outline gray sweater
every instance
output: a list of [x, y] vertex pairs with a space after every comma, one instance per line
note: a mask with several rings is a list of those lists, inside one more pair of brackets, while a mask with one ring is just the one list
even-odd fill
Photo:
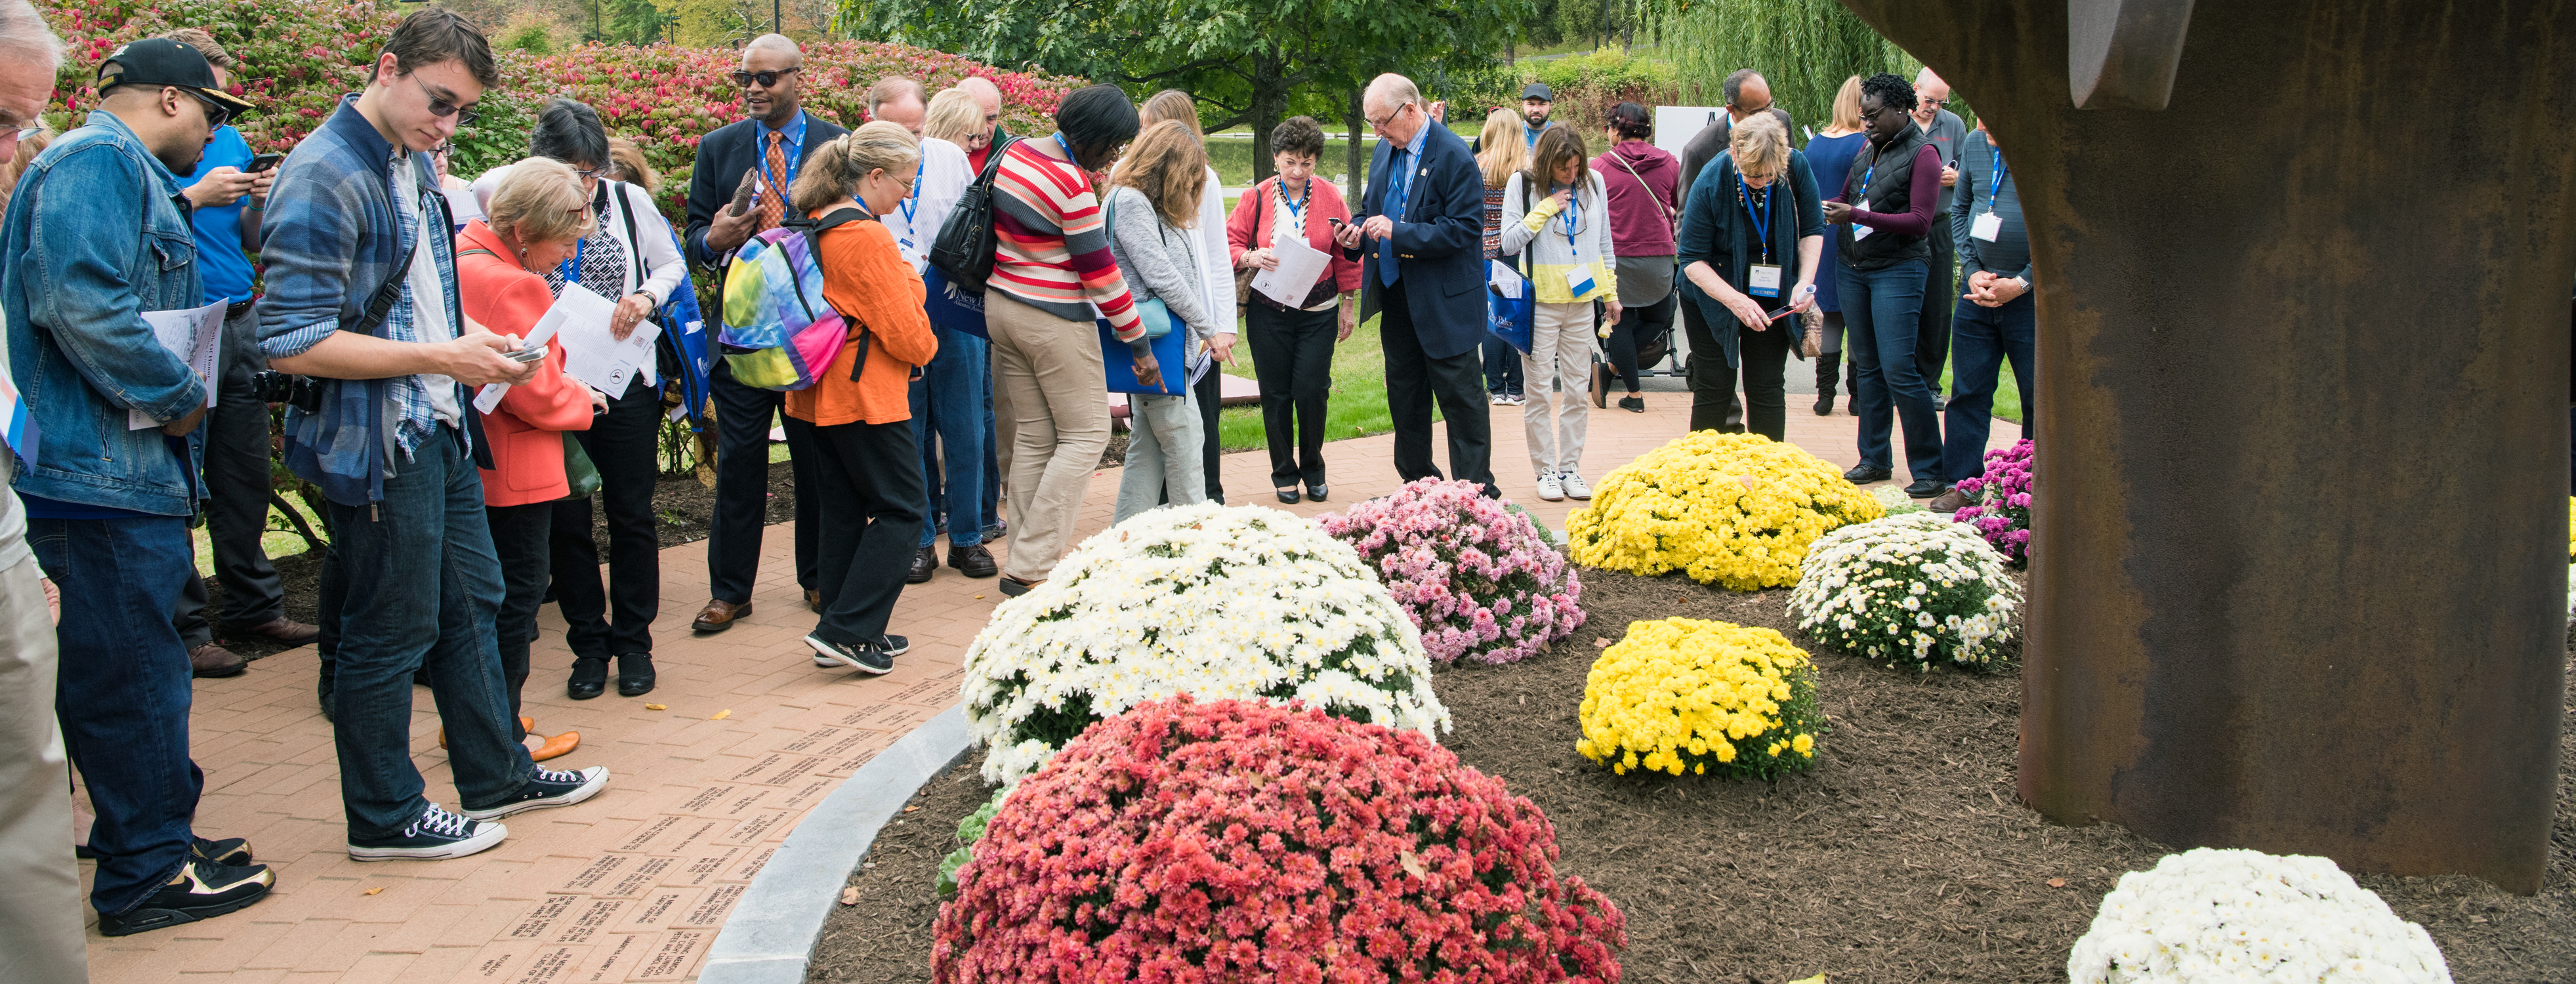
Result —
[[1200, 279], [1199, 265], [1193, 249], [1194, 232], [1169, 227], [1144, 194], [1131, 186], [1113, 187], [1108, 199], [1111, 215], [1110, 251], [1135, 301], [1140, 303], [1149, 298], [1160, 298], [1175, 318], [1185, 323], [1193, 364], [1201, 347], [1216, 331], [1203, 300], [1207, 296]]

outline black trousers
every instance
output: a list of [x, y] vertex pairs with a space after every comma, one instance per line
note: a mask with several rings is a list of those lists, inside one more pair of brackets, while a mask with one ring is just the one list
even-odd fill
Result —
[[1211, 366], [1193, 387], [1193, 397], [1202, 418], [1202, 447], [1205, 494], [1208, 500], [1224, 504], [1224, 495], [1220, 471], [1221, 442], [1219, 432], [1222, 398], [1222, 367]]
[[1258, 375], [1266, 442], [1272, 466], [1271, 476], [1273, 488], [1328, 484], [1323, 450], [1332, 357], [1337, 344], [1338, 310], [1282, 311], [1255, 302], [1247, 311], [1248, 340]]
[[[725, 360], [718, 359], [711, 373], [712, 399], [718, 415], [718, 448], [716, 500], [710, 526], [708, 557], [712, 598], [736, 604], [749, 602], [757, 572], [768, 500], [769, 432], [785, 394], [736, 383]], [[795, 559], [798, 585], [809, 590], [817, 588], [817, 550], [820, 526], [813, 494], [812, 424], [783, 417], [786, 441], [791, 457], [795, 498]]]
[[[1786, 402], [1785, 367], [1794, 343], [1792, 334], [1781, 326], [1798, 324], [1796, 318], [1784, 318], [1760, 333], [1737, 324], [1738, 366], [1726, 367], [1723, 352], [1712, 349], [1711, 382], [1721, 385], [1733, 404], [1739, 378], [1743, 387], [1743, 417], [1729, 420], [1716, 429], [1731, 433], [1753, 432], [1777, 441], [1785, 441]], [[1694, 342], [1694, 390], [1699, 371], [1696, 359], [1697, 346]], [[1699, 429], [1695, 416], [1693, 430]]]
[[[1686, 370], [1688, 383], [1692, 393], [1692, 408], [1689, 425], [1691, 431], [1714, 430], [1741, 433], [1744, 428], [1742, 408], [1735, 395], [1736, 370], [1727, 364], [1725, 354], [1700, 305], [1683, 297], [1678, 303], [1689, 350]], [[1720, 305], [1712, 305], [1726, 321], [1728, 329], [1741, 332], [1740, 322]]]
[[595, 417], [589, 430], [572, 432], [600, 474], [610, 549], [608, 583], [604, 593], [597, 545], [593, 537], [592, 497], [569, 498], [553, 503], [550, 561], [559, 609], [567, 623], [567, 643], [577, 658], [652, 652], [650, 626], [658, 614], [659, 591], [658, 540], [654, 522], [653, 495], [658, 472], [658, 437], [663, 418], [659, 389], [636, 379], [622, 397], [610, 400], [608, 413]]
[[1443, 477], [1432, 458], [1431, 415], [1435, 398], [1444, 419], [1452, 474], [1458, 478], [1479, 483], [1488, 497], [1501, 495], [1490, 470], [1490, 403], [1482, 387], [1482, 353], [1475, 349], [1445, 358], [1430, 357], [1422, 346], [1401, 283], [1379, 291], [1383, 299], [1379, 330], [1384, 353], [1386, 386], [1395, 435], [1394, 462], [1402, 481]]
[[1954, 309], [1960, 291], [1954, 290], [1955, 249], [1942, 249], [1936, 240], [1930, 262], [1916, 345], [1916, 363], [1928, 388], [1937, 396], [1943, 391], [1941, 380], [1951, 349]]
[[[228, 628], [247, 628], [270, 622], [284, 614], [282, 583], [262, 548], [272, 486], [269, 407], [250, 393], [250, 377], [266, 366], [256, 340], [256, 313], [226, 318], [220, 343], [219, 404], [204, 418], [204, 478], [209, 501], [204, 506], [216, 577], [226, 595], [219, 621]], [[175, 606], [174, 624], [190, 649], [211, 641], [213, 628], [205, 612], [209, 594], [193, 570]]]
[[499, 507], [485, 507], [505, 592], [493, 623], [509, 700], [509, 726], [515, 737], [523, 739], [527, 733], [520, 725], [523, 686], [531, 673], [531, 645], [538, 635], [537, 615], [548, 580], [548, 539], [559, 503], [551, 502]]
[[919, 453], [909, 420], [885, 424], [855, 423], [813, 428], [813, 488], [821, 516], [819, 550], [828, 561], [818, 567], [815, 586], [825, 601], [816, 634], [829, 641], [856, 644], [886, 633], [891, 613], [900, 596], [920, 532], [926, 495]]
[[1620, 320], [1614, 324], [1603, 346], [1612, 369], [1616, 372], [1628, 393], [1635, 394], [1641, 392], [1639, 353], [1643, 341], [1653, 339], [1669, 333], [1680, 294], [1677, 289], [1667, 293], [1663, 299], [1652, 305], [1623, 308]]

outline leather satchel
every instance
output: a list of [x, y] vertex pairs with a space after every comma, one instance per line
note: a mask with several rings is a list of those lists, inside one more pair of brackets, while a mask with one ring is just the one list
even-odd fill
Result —
[[1804, 358], [1815, 358], [1820, 357], [1822, 350], [1824, 325], [1821, 310], [1812, 306], [1800, 315], [1804, 331], [1801, 349]]

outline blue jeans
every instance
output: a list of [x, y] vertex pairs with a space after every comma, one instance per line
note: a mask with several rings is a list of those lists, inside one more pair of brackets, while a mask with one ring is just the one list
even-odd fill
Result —
[[[986, 340], [966, 333], [934, 328], [939, 347], [920, 384], [912, 387], [912, 433], [920, 451], [928, 495], [923, 508], [924, 518], [945, 514], [949, 537], [953, 546], [980, 545], [985, 516], [983, 497], [986, 482], [983, 470], [990, 431], [986, 427], [988, 377]], [[936, 539], [937, 523], [924, 520], [916, 548], [932, 547]], [[936, 434], [936, 449], [929, 438]]]
[[983, 487], [980, 503], [982, 529], [989, 532], [997, 526], [1001, 518], [999, 509], [1002, 472], [998, 464], [999, 436], [991, 387], [992, 378], [989, 340], [977, 339], [986, 356], [983, 380], [985, 384], [981, 415], [982, 422], [980, 433], [984, 436]]
[[1939, 418], [1933, 409], [1931, 390], [1915, 361], [1928, 265], [1918, 259], [1867, 272], [1846, 267], [1836, 272], [1850, 342], [1845, 346], [1858, 374], [1857, 403], [1861, 465], [1892, 470], [1891, 427], [1898, 421], [1903, 425], [1908, 466], [1915, 480], [1941, 480], [1942, 446]]
[[98, 817], [88, 842], [99, 858], [90, 903], [101, 913], [122, 914], [136, 907], [178, 872], [190, 853], [192, 817], [204, 782], [188, 751], [192, 682], [190, 660], [170, 617], [170, 604], [193, 571], [186, 519], [156, 516], [112, 519], [27, 519], [29, 541], [44, 572], [62, 592], [61, 620], [55, 631], [61, 655], [55, 705], [70, 758], [83, 777]]
[[2027, 292], [2011, 301], [1993, 309], [1965, 300], [1956, 307], [1953, 326], [1952, 367], [1952, 395], [1944, 416], [1943, 481], [1950, 483], [1984, 475], [1983, 458], [1991, 427], [1991, 408], [1998, 381], [1998, 366], [2007, 358], [2011, 361], [2023, 413], [2022, 433], [2025, 438], [2035, 435], [2032, 389], [2035, 378], [2035, 299]]
[[1487, 394], [1523, 395], [1524, 384], [1521, 354], [1508, 343], [1499, 338], [1489, 336], [1482, 342], [1481, 355]]
[[536, 768], [516, 738], [495, 623], [505, 593], [477, 471], [453, 428], [443, 428], [398, 464], [398, 473], [384, 482], [384, 499], [375, 508], [329, 503], [335, 562], [324, 569], [325, 622], [336, 622], [333, 721], [350, 839], [392, 837], [420, 818], [429, 802], [409, 748], [413, 671], [425, 666], [448, 741], [448, 756], [462, 806], [491, 807], [515, 793], [533, 777]]

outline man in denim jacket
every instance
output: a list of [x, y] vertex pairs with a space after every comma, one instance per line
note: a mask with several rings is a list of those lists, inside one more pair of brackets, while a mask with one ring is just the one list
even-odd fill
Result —
[[[274, 879], [241, 842], [198, 839], [190, 826], [203, 781], [188, 752], [191, 665], [167, 612], [192, 569], [187, 523], [199, 497], [196, 429], [207, 404], [206, 381], [159, 341], [142, 313], [201, 306], [193, 234], [174, 173], [192, 171], [213, 128], [245, 103], [221, 91], [203, 56], [178, 42], [154, 39], [119, 47], [100, 67], [100, 108], [31, 162], [0, 226], [0, 293], [13, 379], [42, 435], [15, 481], [38, 562], [63, 593], [57, 707], [68, 748], [99, 815], [89, 841], [99, 860], [91, 897], [103, 935], [117, 936], [195, 921], [248, 906], [269, 891]], [[158, 424], [129, 430], [129, 411]]]
[[[405, 16], [379, 54], [365, 90], [350, 97], [282, 163], [261, 227], [267, 292], [258, 301], [260, 343], [274, 370], [317, 378], [321, 399], [285, 414], [285, 464], [324, 493], [334, 542], [320, 584], [326, 693], [334, 724], [350, 856], [358, 860], [457, 858], [495, 846], [507, 835], [498, 818], [526, 809], [577, 804], [605, 787], [607, 769], [539, 770], [514, 735], [493, 623], [503, 591], [475, 459], [481, 450], [469, 387], [528, 381], [537, 367], [504, 356], [520, 347], [517, 336], [497, 336], [461, 317], [449, 222], [428, 153], [475, 117], [472, 107], [498, 76], [485, 38], [457, 14], [433, 7]], [[425, 668], [443, 721], [462, 815], [430, 802], [409, 750], [412, 674]]]

